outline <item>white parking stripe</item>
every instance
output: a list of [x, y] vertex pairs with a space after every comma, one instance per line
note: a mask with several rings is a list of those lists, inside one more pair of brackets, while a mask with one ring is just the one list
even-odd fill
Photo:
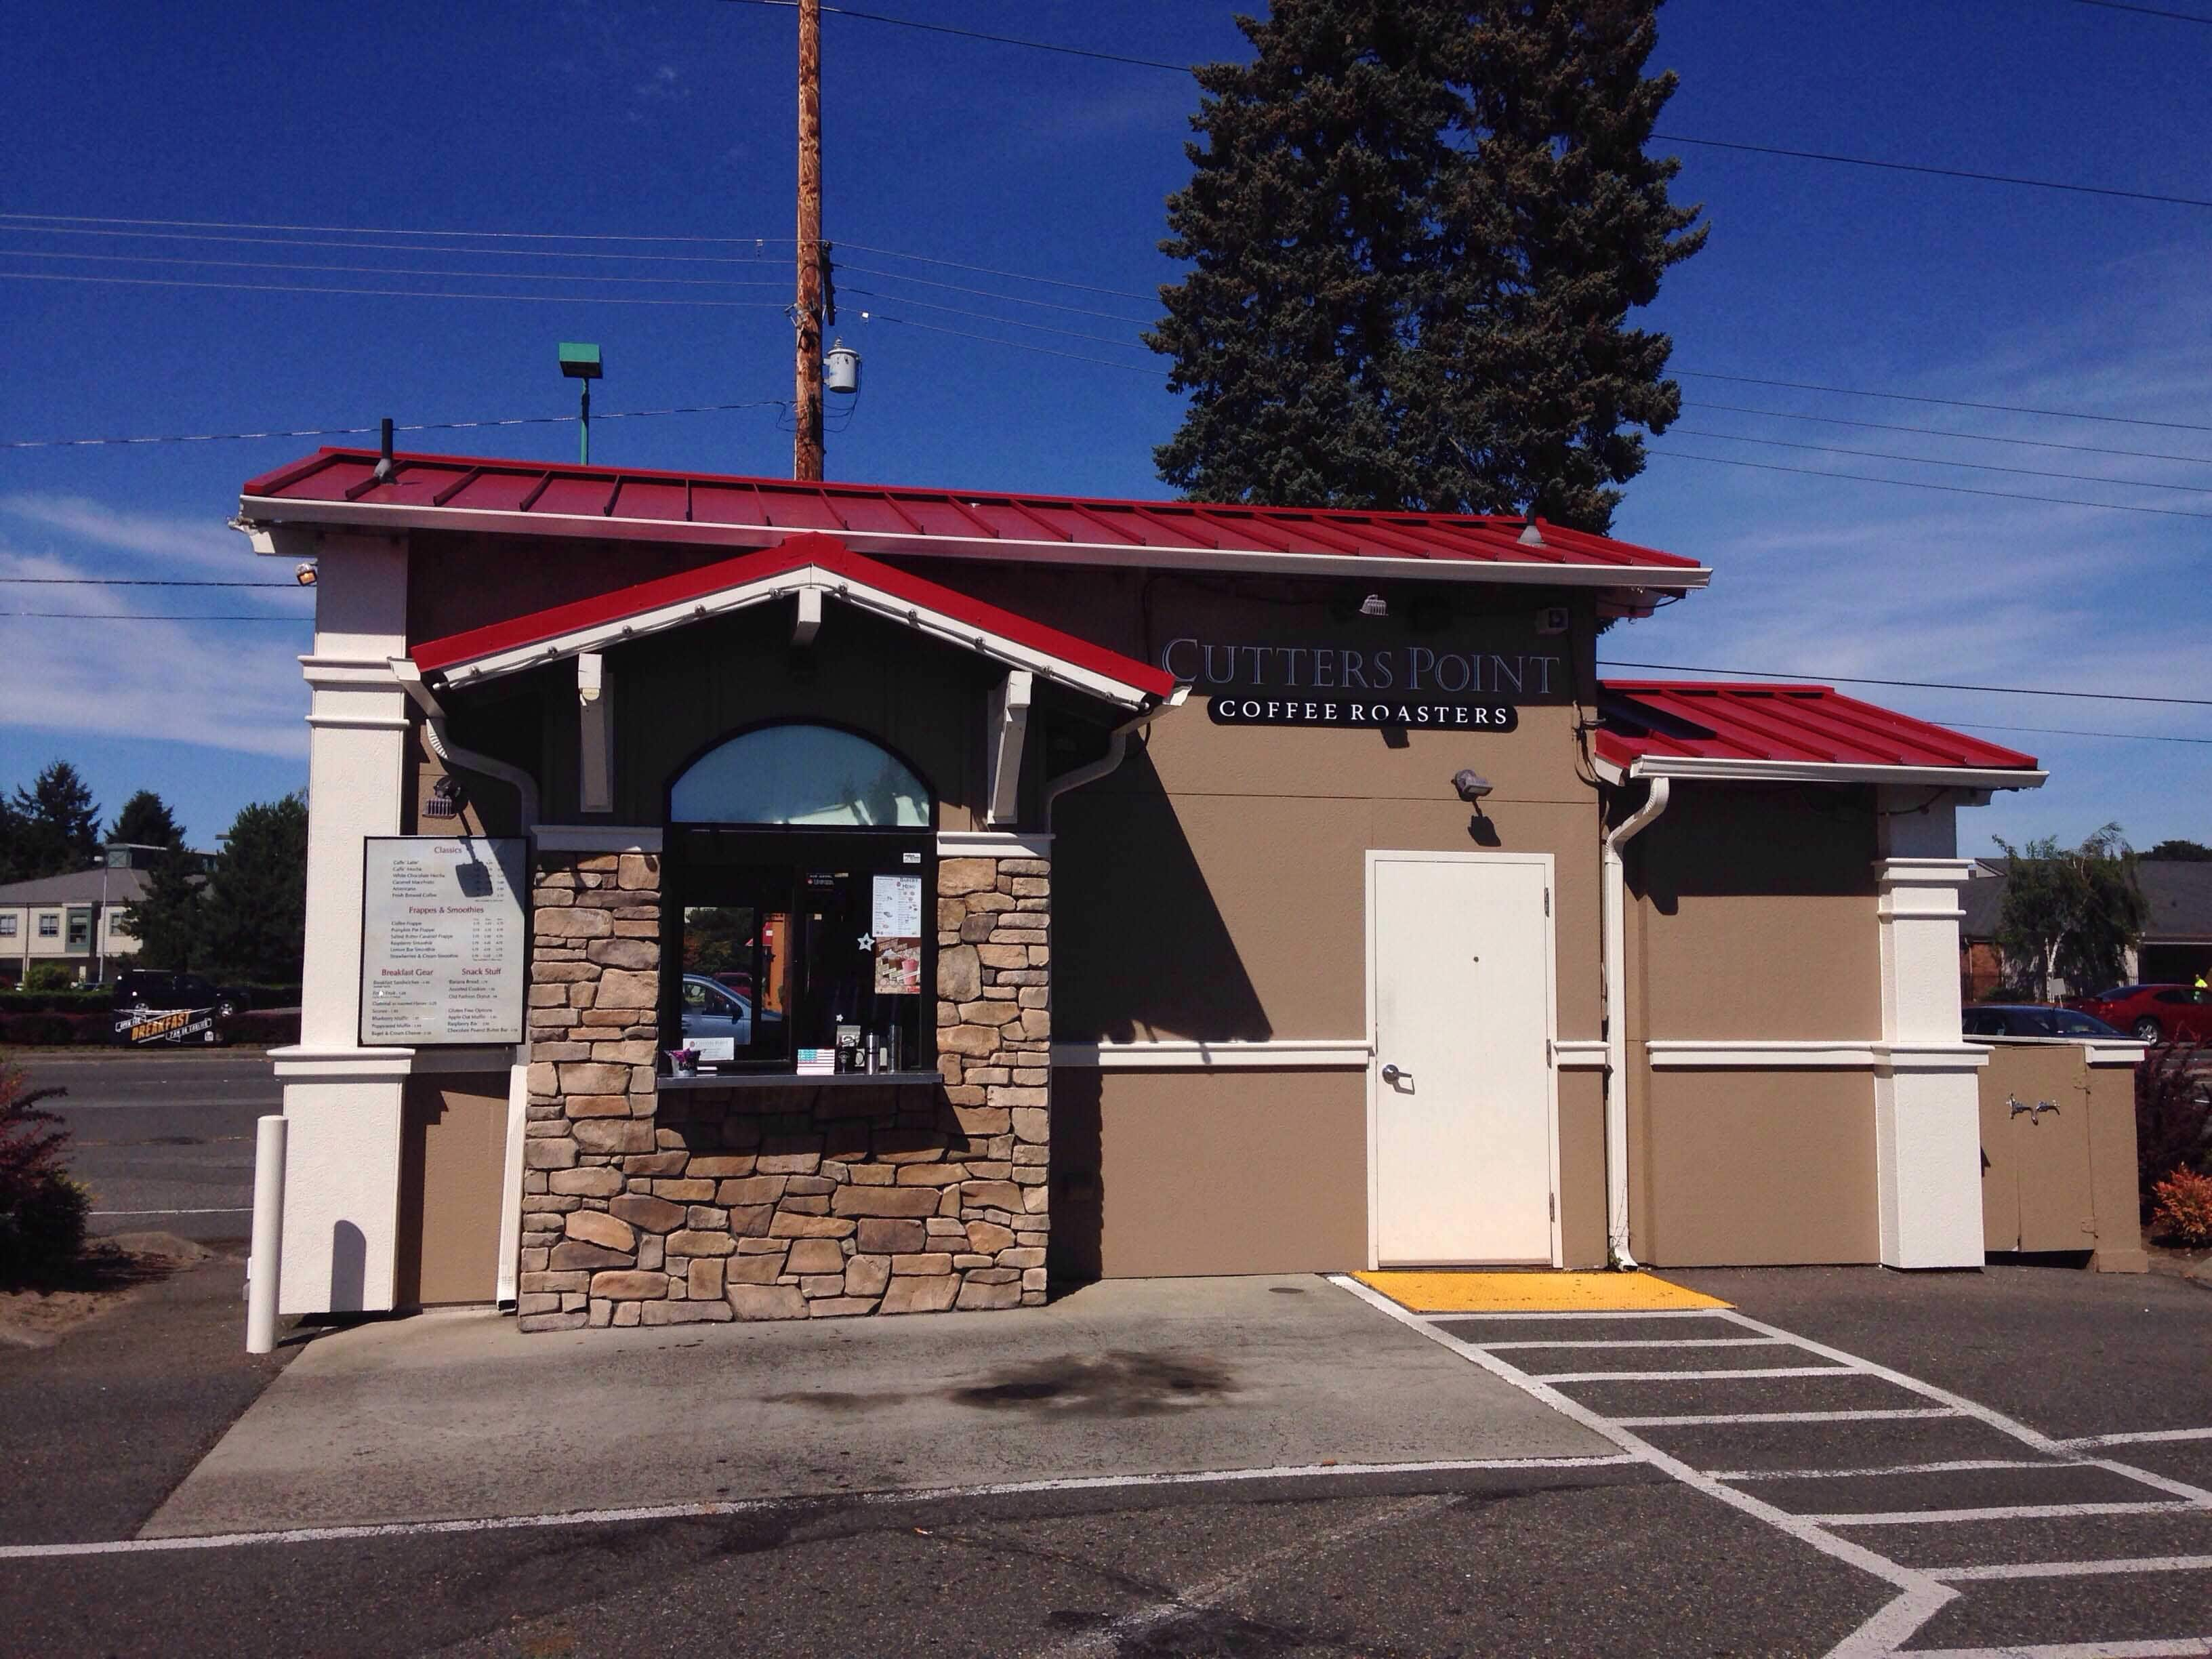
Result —
[[2070, 1449], [2092, 1449], [2125, 1444], [2180, 1442], [2212, 1439], [2212, 1428], [2186, 1429], [2123, 1432], [2060, 1440], [2054, 1443]]
[[222, 1215], [252, 1213], [250, 1206], [242, 1207], [135, 1210], [97, 1210], [88, 1212], [88, 1215], [94, 1218], [111, 1218], [143, 1216]]
[[2043, 1519], [2202, 1511], [2206, 1506], [2179, 1500], [2135, 1502], [2100, 1502], [1980, 1507], [1881, 1512], [1810, 1515], [1807, 1518], [1825, 1526], [1848, 1527], [1924, 1525], [1990, 1520]]
[[2212, 1571], [2212, 1555], [2105, 1559], [2087, 1561], [2021, 1563], [1926, 1569], [1929, 1577], [1951, 1583], [2056, 1578], [2110, 1575]]
[[1914, 1650], [1910, 1659], [2195, 1659], [2212, 1654], [2212, 1637], [2192, 1637], [2131, 1641], [2008, 1645], [2002, 1648]]
[[1549, 1382], [1711, 1381], [1751, 1378], [1829, 1376], [1850, 1377], [1863, 1376], [1854, 1369], [1832, 1365], [1807, 1367], [1778, 1367], [1752, 1369], [1665, 1371], [1599, 1371], [1557, 1373], [1529, 1372]]
[[1611, 1418], [1607, 1420], [1627, 1428], [1662, 1427], [1764, 1423], [1800, 1423], [1954, 1418], [1966, 1414], [1955, 1408], [1947, 1407], [1716, 1413]]
[[1733, 1482], [1784, 1480], [1874, 1478], [1916, 1474], [2019, 1469], [2073, 1469], [2084, 1466], [2071, 1460], [2032, 1459], [1978, 1459], [1914, 1462], [1869, 1468], [1711, 1471], [1712, 1479]]
[[1763, 1336], [1719, 1338], [1582, 1340], [1522, 1340], [1483, 1343], [1490, 1352], [1537, 1349], [1692, 1348], [1783, 1346], [1782, 1339]]
[[227, 1548], [733, 1516], [781, 1509], [805, 1509], [823, 1504], [889, 1506], [994, 1497], [1380, 1474], [1410, 1474], [1544, 1469], [1572, 1470], [1619, 1467], [1642, 1461], [1626, 1453], [1583, 1456], [1292, 1466], [1212, 1472], [1055, 1478], [1037, 1480], [836, 1494], [680, 1503], [590, 1510], [438, 1521], [349, 1525], [189, 1536], [52, 1544], [0, 1545], [0, 1561]]

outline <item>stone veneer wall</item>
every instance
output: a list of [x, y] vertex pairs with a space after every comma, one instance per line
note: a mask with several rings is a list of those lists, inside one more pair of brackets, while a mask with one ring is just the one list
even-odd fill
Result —
[[524, 1331], [1040, 1305], [1044, 1301], [1049, 1216], [1049, 863], [1030, 858], [948, 858], [939, 866], [937, 1038], [942, 1086], [818, 1085], [661, 1087], [654, 1074], [659, 979], [659, 859], [652, 855], [541, 854], [534, 878], [530, 1085], [518, 1314]]

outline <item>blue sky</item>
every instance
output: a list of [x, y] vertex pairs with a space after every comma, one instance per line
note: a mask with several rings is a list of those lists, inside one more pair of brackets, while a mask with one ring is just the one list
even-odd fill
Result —
[[[553, 346], [588, 338], [606, 352], [600, 411], [788, 398], [793, 18], [788, 10], [708, 0], [546, 0], [269, 8], [117, 3], [19, 9], [0, 78], [12, 119], [3, 213], [0, 224], [0, 441], [556, 416], [574, 410]], [[2212, 697], [2206, 519], [2212, 518], [2212, 212], [1686, 148], [1678, 198], [1706, 205], [1711, 244], [1673, 275], [1647, 322], [1673, 333], [1688, 407], [1626, 499], [1617, 532], [1711, 562], [1714, 588], [1607, 638], [1621, 660]], [[826, 232], [840, 246], [841, 335], [865, 353], [865, 391], [830, 439], [833, 478], [1139, 495], [1160, 493], [1150, 453], [1178, 419], [1156, 359], [1131, 343], [1175, 268], [1158, 253], [1164, 195], [1182, 183], [1193, 84], [1180, 76], [831, 18], [825, 22]], [[2212, 29], [2064, 0], [1673, 0], [1654, 62], [1682, 77], [1662, 131], [2212, 198]], [[305, 783], [299, 623], [76, 621], [0, 618], [0, 787], [67, 756], [112, 812], [139, 786], [162, 792], [204, 845], [241, 805]], [[244, 478], [314, 447], [291, 440], [0, 452], [0, 574], [268, 578], [224, 523]], [[2051, 783], [1965, 818], [1968, 846], [2120, 822], [2134, 841], [2212, 836], [2212, 744], [1989, 731], [2045, 758]], [[1173, 62], [1241, 54], [1230, 6], [1114, 0], [879, 0], [866, 9]], [[784, 475], [790, 459], [779, 407], [594, 423], [595, 460]], [[1958, 724], [2212, 738], [2207, 709], [1901, 690], [1861, 693]], [[0, 611], [295, 617], [295, 592], [8, 586]], [[411, 447], [457, 453], [571, 457], [573, 426], [417, 434]], [[2124, 424], [1737, 384], [1717, 374], [2172, 423]], [[2111, 510], [1765, 471], [1696, 456], [2147, 509]], [[280, 285], [496, 295], [468, 299], [264, 291]], [[1804, 444], [2028, 471], [1985, 471], [1781, 447]], [[158, 237], [97, 219], [208, 222]]]

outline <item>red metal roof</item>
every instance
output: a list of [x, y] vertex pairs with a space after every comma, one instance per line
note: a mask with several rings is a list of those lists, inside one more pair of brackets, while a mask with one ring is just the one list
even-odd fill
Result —
[[651, 619], [647, 627], [679, 626], [711, 613], [712, 597], [741, 592], [764, 599], [761, 587], [779, 576], [811, 568], [828, 579], [830, 590], [856, 599], [855, 589], [887, 600], [912, 621], [926, 612], [933, 624], [951, 623], [963, 642], [986, 649], [985, 642], [1067, 665], [1127, 690], [1131, 701], [1169, 696], [1176, 682], [1161, 669], [849, 550], [834, 538], [800, 534], [771, 550], [744, 555], [417, 644], [410, 651], [411, 660], [425, 674], [443, 674], [547, 646], [562, 655], [633, 635], [627, 624]]
[[1676, 589], [1702, 586], [1709, 574], [1692, 559], [1544, 523], [1540, 543], [1523, 542], [1520, 519], [1428, 514], [1224, 506], [828, 483], [416, 454], [394, 456], [394, 476], [380, 483], [377, 452], [328, 448], [247, 481], [241, 509], [246, 516], [331, 522], [444, 523], [560, 534], [765, 544], [792, 532], [832, 533], [862, 552], [935, 551], [931, 544], [954, 544], [965, 556], [1060, 558], [1076, 562], [1185, 564], [1283, 557], [1421, 561], [1444, 574], [1472, 564], [1553, 571], [1560, 580], [1601, 579], [1617, 570], [1625, 586]]
[[1641, 760], [1772, 763], [1861, 768], [1899, 767], [2036, 773], [2035, 758], [1813, 684], [1607, 680], [1601, 684], [1598, 753], [1605, 760], [1623, 767]]

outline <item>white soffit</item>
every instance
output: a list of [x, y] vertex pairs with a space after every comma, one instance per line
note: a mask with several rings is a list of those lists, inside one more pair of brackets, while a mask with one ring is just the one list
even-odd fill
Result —
[[2039, 787], [2047, 780], [2048, 773], [2039, 769], [1869, 765], [1846, 763], [1647, 756], [1635, 759], [1624, 771], [1616, 763], [1600, 761], [1599, 771], [1610, 782], [1647, 778], [1721, 781], [1794, 781], [1834, 784], [1856, 783], [1923, 785], [1977, 789], [2021, 789]]

